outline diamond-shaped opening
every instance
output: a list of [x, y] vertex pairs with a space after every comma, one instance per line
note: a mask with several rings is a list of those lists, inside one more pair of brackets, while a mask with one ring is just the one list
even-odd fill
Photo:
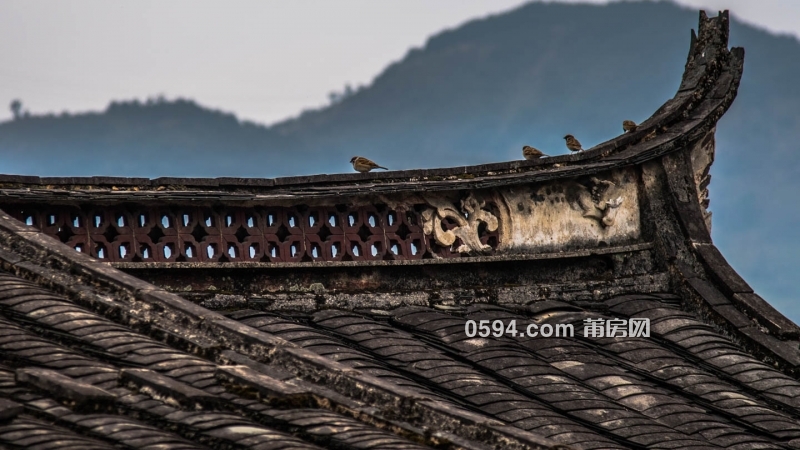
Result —
[[70, 227], [60, 227], [59, 231], [56, 234], [61, 241], [62, 243], [66, 243], [71, 237], [75, 235]]
[[250, 236], [249, 232], [247, 230], [244, 226], [240, 226], [236, 232], [235, 235], [239, 243], [243, 243], [248, 236]]
[[322, 242], [326, 241], [327, 238], [333, 234], [331, 232], [327, 225], [323, 225], [320, 229], [320, 230], [318, 234], [319, 237]]
[[405, 223], [401, 223], [397, 230], [395, 234], [403, 240], [406, 240], [407, 236], [411, 233], [409, 229], [406, 225]]
[[285, 242], [287, 238], [290, 234], [287, 228], [282, 224], [281, 224], [276, 232], [276, 235], [281, 242]]
[[153, 243], [158, 243], [161, 238], [165, 236], [165, 235], [161, 230], [161, 229], [157, 227], [153, 227], [148, 234], [148, 236]]
[[371, 232], [367, 226], [362, 224], [362, 225], [359, 229], [358, 233], [357, 233], [360, 238], [362, 242], [366, 242], [370, 236], [372, 236]]
[[106, 242], [112, 243], [114, 240], [120, 233], [117, 232], [116, 228], [110, 225], [109, 225], [103, 234], [104, 238], [105, 236]]
[[196, 243], [197, 242], [202, 242], [203, 238], [208, 235], [208, 234], [204, 227], [199, 223], [197, 224], [196, 224], [191, 233]]

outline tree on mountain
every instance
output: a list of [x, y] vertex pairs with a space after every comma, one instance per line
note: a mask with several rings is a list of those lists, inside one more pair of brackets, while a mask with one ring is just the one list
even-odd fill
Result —
[[20, 100], [16, 99], [11, 102], [10, 107], [14, 120], [19, 120], [22, 116], [22, 103]]

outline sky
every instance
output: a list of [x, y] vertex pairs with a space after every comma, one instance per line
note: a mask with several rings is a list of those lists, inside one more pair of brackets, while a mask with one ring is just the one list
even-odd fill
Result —
[[[141, 0], [134, 2], [99, 0], [0, 0], [0, 97], [0, 121], [10, 119], [9, 103], [18, 98], [32, 114], [103, 110], [111, 100], [145, 99], [159, 95], [194, 99], [205, 106], [233, 113], [242, 118], [267, 125], [298, 114], [303, 110], [326, 105], [330, 92], [343, 90], [345, 85], [366, 85], [390, 63], [400, 60], [410, 48], [423, 46], [429, 36], [479, 17], [503, 12], [527, 2], [519, 0], [341, 0], [334, 2], [319, 0], [236, 0], [232, 1], [186, 0]], [[728, 9], [741, 20], [778, 33], [789, 33], [800, 38], [800, 0], [678, 0], [680, 4], [696, 9], [706, 8], [712, 16], [717, 10]]]

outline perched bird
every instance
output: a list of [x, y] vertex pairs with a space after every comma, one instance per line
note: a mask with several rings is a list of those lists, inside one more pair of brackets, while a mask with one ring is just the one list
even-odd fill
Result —
[[526, 160], [535, 160], [540, 158], [543, 156], [547, 157], [548, 156], [539, 150], [533, 147], [525, 145], [522, 149], [522, 154]]
[[630, 132], [634, 131], [637, 127], [638, 126], [634, 121], [630, 120], [624, 120], [622, 123], [622, 127], [625, 132]]
[[354, 169], [359, 172], [365, 173], [378, 168], [388, 170], [387, 168], [380, 166], [374, 162], [364, 157], [358, 156], [354, 156], [350, 161], [352, 164]]
[[566, 141], [566, 145], [569, 150], [574, 152], [579, 151], [584, 151], [581, 144], [573, 135], [569, 134], [563, 137]]

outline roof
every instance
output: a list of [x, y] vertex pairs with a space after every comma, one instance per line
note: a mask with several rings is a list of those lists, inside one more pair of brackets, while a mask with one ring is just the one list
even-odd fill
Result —
[[[730, 267], [710, 239], [709, 168], [714, 158], [714, 125], [734, 99], [741, 75], [743, 50], [727, 48], [728, 14], [708, 20], [702, 12], [679, 92], [638, 129], [582, 153], [540, 160], [447, 169], [275, 179], [145, 179], [0, 177], [0, 303], [0, 448], [63, 449], [293, 448], [592, 449], [775, 449], [800, 448], [800, 328], [771, 307]], [[649, 335], [584, 335], [589, 319], [614, 324], [649, 321]]]

